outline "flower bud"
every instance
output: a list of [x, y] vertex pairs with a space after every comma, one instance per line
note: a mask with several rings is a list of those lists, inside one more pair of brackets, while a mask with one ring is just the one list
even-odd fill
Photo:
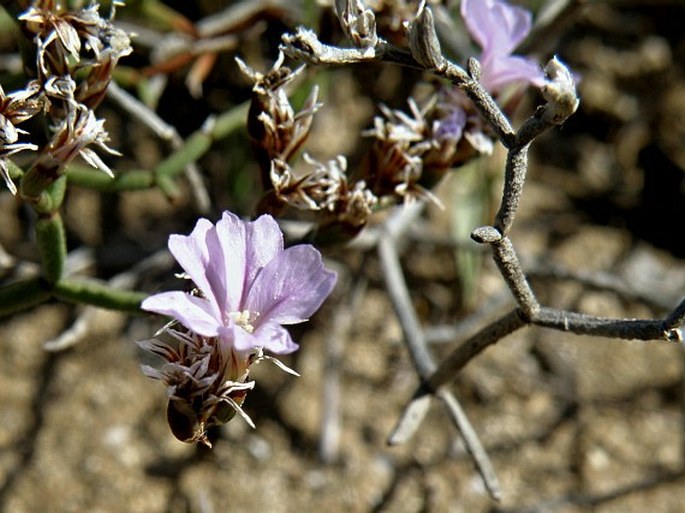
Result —
[[378, 41], [375, 16], [372, 10], [365, 7], [364, 2], [360, 0], [336, 0], [334, 5], [336, 14], [340, 21], [342, 30], [355, 46], [362, 49], [368, 49], [372, 50], [376, 45]]
[[435, 27], [434, 20], [431, 10], [423, 2], [415, 20], [410, 23], [405, 23], [409, 41], [409, 46], [412, 56], [422, 65], [428, 69], [442, 69], [445, 65], [445, 60], [441, 52], [441, 47], [437, 35]]
[[480, 81], [482, 73], [482, 68], [479, 61], [471, 56], [467, 61], [467, 71], [469, 75], [473, 80]]
[[576, 91], [574, 79], [568, 68], [560, 61], [555, 57], [549, 61], [544, 70], [546, 74], [549, 78], [542, 88], [542, 95], [548, 103], [543, 108], [542, 115], [542, 119], [553, 124], [561, 124], [578, 109], [579, 101]]

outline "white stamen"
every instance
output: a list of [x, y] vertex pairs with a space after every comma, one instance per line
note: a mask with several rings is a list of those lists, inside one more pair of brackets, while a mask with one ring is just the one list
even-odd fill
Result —
[[255, 328], [252, 323], [258, 318], [258, 313], [253, 313], [248, 310], [244, 310], [239, 312], [230, 312], [229, 315], [232, 320], [239, 326], [247, 332], [251, 334], [253, 333]]

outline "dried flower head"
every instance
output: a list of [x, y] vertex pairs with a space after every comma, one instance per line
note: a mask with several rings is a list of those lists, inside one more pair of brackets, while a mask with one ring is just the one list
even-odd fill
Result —
[[[247, 380], [250, 365], [267, 357], [263, 351], [275, 354], [289, 354], [299, 348], [283, 325], [304, 322], [315, 312], [333, 289], [336, 279], [335, 273], [324, 268], [320, 253], [311, 245], [301, 245], [284, 249], [282, 232], [271, 216], [265, 215], [252, 222], [244, 222], [230, 212], [226, 212], [216, 224], [200, 218], [190, 236], [172, 235], [169, 240], [169, 249], [196, 287], [193, 293], [177, 291], [159, 293], [148, 298], [141, 304], [144, 310], [171, 316], [182, 329], [166, 330], [179, 344], [177, 351], [164, 342], [146, 342], [145, 347], [167, 359], [167, 365], [160, 371], [145, 371], [150, 375], [164, 380], [171, 389], [170, 418], [175, 435], [187, 441], [205, 441], [204, 432], [210, 424], [228, 421], [230, 410], [244, 415], [240, 408], [245, 392], [253, 386]], [[189, 429], [179, 427], [186, 422]]]
[[313, 182], [323, 184], [320, 208], [334, 214], [337, 219], [353, 226], [360, 226], [365, 224], [374, 207], [378, 202], [378, 198], [368, 189], [364, 180], [351, 181], [347, 173], [347, 159], [340, 155], [323, 163], [316, 160], [305, 154], [303, 159], [313, 170], [310, 175]]
[[307, 165], [307, 171], [297, 172], [287, 163], [279, 159], [273, 160], [271, 177], [274, 188], [266, 194], [259, 205], [261, 211], [277, 211], [286, 206], [302, 211], [316, 212], [316, 225], [307, 237], [324, 245], [329, 245], [347, 242], [359, 233], [366, 224], [379, 200], [377, 196], [368, 188], [364, 180], [351, 181], [347, 174], [347, 159], [340, 155], [324, 163], [317, 161], [305, 153], [304, 160]]
[[200, 442], [211, 446], [207, 438], [206, 430], [214, 425], [228, 421], [236, 413], [245, 415], [241, 407], [247, 391], [254, 386], [254, 382], [248, 381], [247, 358], [241, 357], [231, 348], [222, 348], [219, 338], [206, 338], [185, 330], [167, 328], [163, 333], [169, 341], [154, 339], [139, 342], [140, 347], [167, 360], [161, 369], [145, 365], [141, 368], [148, 377], [161, 380], [166, 384], [169, 401], [167, 409], [167, 419], [172, 432], [177, 439], [190, 443]]
[[[23, 197], [30, 201], [38, 201], [42, 192], [63, 174], [66, 166], [75, 156], [80, 155], [91, 165], [113, 176], [112, 172], [94, 150], [93, 146], [112, 154], [119, 154], [107, 146], [109, 137], [103, 126], [104, 121], [98, 120], [92, 110], [103, 98], [118, 60], [132, 51], [128, 35], [112, 25], [113, 7], [108, 19], [100, 17], [98, 1], [89, 2], [88, 7], [71, 11], [67, 4], [52, 0], [34, 0], [30, 8], [20, 16], [24, 31], [35, 42], [37, 54], [37, 80], [31, 83], [24, 100], [33, 95], [40, 99], [39, 108], [31, 106], [31, 114], [41, 110], [45, 112], [52, 136], [49, 142], [39, 150], [39, 155], [22, 179], [21, 188]], [[39, 149], [33, 146], [25, 146], [20, 149]], [[8, 174], [3, 163], [3, 176]]]
[[90, 146], [94, 146], [110, 154], [121, 155], [116, 151], [108, 146], [109, 134], [104, 128], [104, 120], [97, 119], [93, 111], [81, 104], [74, 104], [64, 119], [57, 125], [52, 128], [53, 135], [49, 143], [42, 151], [39, 157], [31, 169], [40, 169], [42, 173], [59, 175], [78, 154], [89, 164], [95, 168], [107, 173], [110, 177], [114, 176], [111, 170]]
[[18, 142], [20, 134], [27, 133], [16, 126], [32, 117], [44, 108], [44, 102], [40, 92], [40, 84], [34, 80], [28, 84], [26, 88], [6, 95], [1, 85], [0, 88], [0, 173], [8, 188], [15, 195], [17, 191], [16, 186], [11, 180], [5, 159], [11, 155], [24, 150], [37, 150], [36, 144]]
[[328, 211], [333, 211], [343, 189], [343, 183], [346, 179], [345, 172], [347, 164], [345, 158], [341, 156], [325, 165], [313, 160], [309, 155], [305, 154], [304, 159], [314, 170], [299, 174], [286, 162], [280, 159], [273, 159], [272, 164], [271, 179], [275, 195], [280, 201], [299, 210]]
[[256, 151], [262, 170], [264, 185], [268, 187], [272, 159], [280, 159], [286, 162], [293, 157], [308, 137], [314, 114], [322, 104], [317, 103], [318, 95], [318, 87], [314, 87], [300, 112], [295, 112], [288, 98], [285, 87], [293, 81], [304, 67], [293, 70], [283, 65], [284, 54], [280, 52], [278, 58], [268, 73], [262, 74], [252, 69], [237, 57], [236, 60], [243, 73], [254, 82], [252, 99], [248, 119], [248, 131]]
[[378, 41], [376, 29], [376, 21], [374, 12], [365, 6], [363, 0], [335, 0], [334, 5], [335, 11], [340, 21], [341, 27], [346, 36], [350, 39], [355, 46], [361, 49], [367, 49], [371, 54]]
[[38, 70], [42, 79], [46, 80], [52, 76], [63, 76], [69, 74], [72, 70], [85, 65], [96, 67], [104, 60], [116, 61], [120, 58], [131, 53], [130, 40], [125, 32], [113, 26], [111, 19], [105, 19], [100, 16], [98, 2], [91, 2], [89, 6], [77, 11], [70, 11], [55, 0], [36, 0], [30, 8], [18, 18], [24, 22], [25, 30], [33, 36], [38, 48], [37, 57]]
[[441, 144], [433, 135], [438, 126], [428, 119], [427, 115], [434, 107], [434, 101], [429, 102], [421, 110], [411, 96], [408, 101], [411, 116], [399, 110], [392, 110], [382, 105], [380, 107], [384, 117], [375, 116], [373, 128], [363, 132], [374, 139], [364, 175], [367, 184], [378, 197], [397, 197], [409, 200], [424, 197], [437, 201], [433, 195], [419, 183], [424, 171], [424, 158], [441, 150]]

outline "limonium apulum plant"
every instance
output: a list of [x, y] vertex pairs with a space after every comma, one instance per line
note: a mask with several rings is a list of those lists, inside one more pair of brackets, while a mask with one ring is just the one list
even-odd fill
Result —
[[190, 235], [170, 235], [169, 249], [184, 271], [183, 277], [193, 281], [191, 292], [175, 291], [163, 292], [147, 298], [142, 304], [142, 309], [174, 318], [153, 339], [140, 342], [142, 347], [164, 358], [167, 362], [159, 369], [144, 365], [143, 371], [150, 377], [162, 380], [166, 384], [169, 397], [167, 416], [172, 433], [181, 441], [209, 444], [207, 428], [227, 422], [237, 414], [253, 427], [252, 421], [242, 408], [247, 392], [255, 386], [249, 379], [250, 366], [264, 359], [272, 361], [285, 371], [298, 375], [271, 355], [286, 355], [299, 349], [284, 326], [305, 321], [318, 310], [335, 285], [337, 274], [324, 268], [320, 252], [310, 245], [304, 244], [284, 249], [283, 235], [276, 221], [270, 215], [263, 215], [254, 221], [246, 223], [230, 212], [225, 212], [216, 225], [203, 218], [199, 220]]

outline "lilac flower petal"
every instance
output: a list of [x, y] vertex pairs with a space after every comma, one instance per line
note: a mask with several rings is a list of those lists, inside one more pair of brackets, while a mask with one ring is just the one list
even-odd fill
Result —
[[301, 245], [284, 250], [265, 266], [255, 280], [244, 305], [250, 312], [259, 312], [260, 316], [257, 323], [268, 321], [283, 324], [291, 324], [305, 321], [318, 309], [334, 287], [337, 278], [336, 273], [324, 269], [320, 253], [312, 245]]
[[206, 270], [209, 258], [205, 240], [206, 235], [209, 230], [213, 229], [213, 225], [208, 219], [200, 218], [195, 227], [189, 236], [176, 235], [176, 234], [170, 236], [168, 244], [169, 250], [184, 270], [190, 277], [196, 285], [210, 301], [216, 303], [216, 297], [211, 283], [206, 274]]
[[509, 5], [502, 1], [493, 1], [493, 13], [499, 27], [492, 33], [489, 48], [493, 54], [510, 54], [525, 38], [530, 32], [532, 25], [532, 16], [530, 12], [521, 7]]
[[521, 83], [527, 82], [539, 87], [543, 86], [545, 82], [545, 78], [544, 73], [540, 66], [533, 60], [518, 56], [507, 56], [505, 57], [495, 58], [488, 62], [487, 66], [483, 66], [483, 73], [481, 77], [481, 81], [484, 87], [490, 91], [497, 91], [510, 84], [518, 82]]
[[203, 298], [195, 297], [180, 291], [173, 291], [157, 294], [146, 298], [141, 305], [142, 309], [175, 318], [179, 322], [188, 329], [202, 336], [216, 336], [221, 325], [220, 321], [215, 317], [211, 302]]
[[497, 20], [493, 12], [493, 6], [494, 0], [461, 0], [461, 15], [472, 38], [485, 51], [491, 47], [491, 40], [496, 30], [500, 29], [497, 24]]
[[462, 138], [463, 131], [466, 125], [467, 117], [463, 109], [459, 107], [454, 107], [445, 117], [440, 120], [434, 135], [439, 140], [447, 140], [458, 141]]
[[219, 338], [223, 351], [250, 352], [258, 347], [278, 354], [288, 354], [298, 348], [283, 325], [303, 322], [315, 312], [333, 289], [336, 279], [336, 273], [324, 269], [320, 253], [313, 246], [305, 245], [283, 250], [283, 236], [276, 221], [271, 216], [263, 216], [251, 223], [245, 222], [227, 211], [216, 225], [201, 219], [189, 236], [173, 235], [168, 246], [186, 272], [203, 292], [202, 297], [180, 292], [168, 292], [149, 297], [142, 305], [144, 309], [173, 317], [195, 336]]
[[511, 56], [512, 51], [530, 32], [532, 21], [532, 15], [523, 8], [512, 6], [501, 0], [462, 0], [461, 12], [470, 33], [483, 50], [480, 57], [482, 72], [481, 81], [486, 89], [493, 93], [514, 82], [527, 82], [540, 87], [544, 84], [544, 73], [533, 61], [521, 57]]
[[248, 353], [257, 347], [261, 346], [260, 342], [255, 338], [254, 334], [252, 334], [239, 327], [234, 325], [222, 329], [220, 335], [223, 342], [231, 346], [236, 351], [242, 353]]
[[283, 236], [280, 228], [274, 218], [268, 215], [262, 215], [255, 221], [247, 224], [246, 229], [247, 265], [247, 273], [245, 277], [245, 289], [249, 290], [259, 271], [281, 252], [283, 251]]
[[288, 354], [292, 353], [300, 347], [293, 341], [288, 331], [277, 323], [267, 323], [260, 326], [253, 334], [255, 339], [259, 341], [259, 345], [273, 354]]
[[208, 233], [207, 242], [210, 258], [214, 260], [215, 269], [213, 273], [213, 279], [222, 284], [225, 291], [224, 296], [218, 305], [223, 312], [238, 311], [243, 293], [247, 263], [246, 234], [245, 223], [231, 212], [225, 212], [221, 220], [217, 222], [216, 228], [213, 232]]
[[462, 0], [461, 7], [461, 13], [470, 34], [483, 50], [483, 57], [485, 58], [491, 55], [509, 55], [515, 48], [530, 32], [532, 21], [531, 14], [523, 8], [509, 5], [499, 0]]

